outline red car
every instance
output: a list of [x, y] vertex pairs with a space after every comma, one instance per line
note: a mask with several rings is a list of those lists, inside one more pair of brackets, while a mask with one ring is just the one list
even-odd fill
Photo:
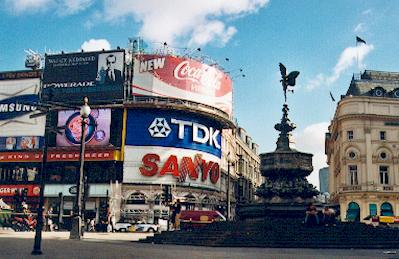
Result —
[[204, 211], [196, 210], [184, 210], [186, 211], [181, 211], [180, 221], [180, 225], [181, 229], [199, 228], [200, 227], [205, 226], [214, 222], [225, 221], [226, 221], [226, 218], [218, 211], [208, 211], [202, 210]]

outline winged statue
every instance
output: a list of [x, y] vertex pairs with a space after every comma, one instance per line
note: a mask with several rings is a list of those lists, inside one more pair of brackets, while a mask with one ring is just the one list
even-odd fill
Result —
[[293, 93], [293, 90], [287, 88], [290, 86], [294, 87], [296, 83], [296, 79], [300, 73], [299, 71], [294, 71], [290, 72], [287, 76], [287, 70], [285, 66], [281, 63], [279, 63], [280, 72], [282, 77], [283, 78], [279, 81], [282, 83], [284, 93], [285, 101], [286, 103], [287, 101], [287, 97], [286, 95], [287, 91], [292, 91]]

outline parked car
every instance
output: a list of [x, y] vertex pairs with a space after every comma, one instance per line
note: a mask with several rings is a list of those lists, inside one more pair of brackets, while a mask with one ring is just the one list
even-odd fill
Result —
[[119, 222], [117, 223], [116, 223], [114, 227], [114, 231], [116, 231], [125, 232], [129, 230], [129, 228], [133, 225], [130, 223], [123, 222]]
[[160, 226], [156, 224], [146, 223], [139, 223], [132, 225], [129, 229], [129, 231], [134, 232], [159, 232], [160, 230]]

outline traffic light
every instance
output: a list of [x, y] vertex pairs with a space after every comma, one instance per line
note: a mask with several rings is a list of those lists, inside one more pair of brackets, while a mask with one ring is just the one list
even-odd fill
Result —
[[168, 203], [172, 201], [172, 197], [171, 186], [169, 185], [163, 185], [162, 189], [161, 198], [162, 201]]

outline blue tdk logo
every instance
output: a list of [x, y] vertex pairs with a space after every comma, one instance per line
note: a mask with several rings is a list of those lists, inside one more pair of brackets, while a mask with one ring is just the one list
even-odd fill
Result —
[[164, 138], [168, 136], [170, 134], [171, 130], [171, 129], [165, 118], [155, 118], [153, 122], [151, 124], [148, 129], [152, 137], [160, 138]]

